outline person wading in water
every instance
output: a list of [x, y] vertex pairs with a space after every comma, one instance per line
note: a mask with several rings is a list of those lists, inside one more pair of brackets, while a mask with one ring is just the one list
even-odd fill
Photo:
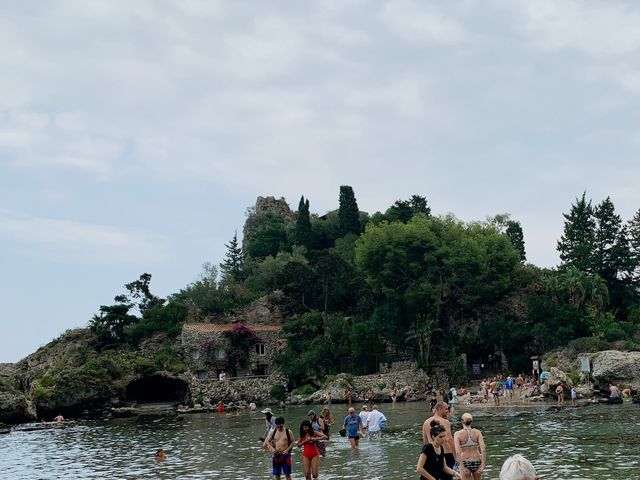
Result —
[[456, 456], [461, 463], [460, 470], [461, 476], [463, 480], [480, 480], [486, 463], [486, 448], [482, 434], [479, 430], [472, 427], [473, 416], [469, 413], [464, 413], [461, 418], [462, 425], [462, 429], [456, 432], [454, 436], [454, 440], [456, 452]]
[[[455, 465], [455, 448], [451, 431], [451, 427], [450, 423], [447, 419], [449, 408], [447, 404], [441, 401], [436, 404], [434, 411], [434, 415], [428, 418], [423, 424], [422, 430], [423, 438], [423, 444], [426, 445], [432, 442], [432, 438], [430, 434], [431, 430], [432, 422], [435, 421], [444, 429], [445, 435], [445, 440], [442, 446], [446, 462], [448, 467], [451, 468]], [[454, 477], [450, 475], [443, 475], [440, 480], [450, 480]]]

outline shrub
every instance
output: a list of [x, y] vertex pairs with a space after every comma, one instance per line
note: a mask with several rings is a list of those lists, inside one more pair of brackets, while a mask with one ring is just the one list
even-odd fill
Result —
[[143, 376], [148, 375], [156, 371], [155, 364], [151, 361], [147, 359], [143, 358], [136, 358], [134, 365], [134, 372], [138, 374]]
[[270, 391], [270, 396], [274, 399], [278, 401], [284, 401], [286, 398], [286, 390], [284, 386], [280, 384], [276, 384], [278, 385], [273, 385]]
[[580, 384], [580, 377], [578, 373], [574, 371], [570, 371], [572, 372], [567, 372], [567, 375], [571, 381], [574, 386]]
[[336, 375], [332, 374], [328, 375], [327, 374], [321, 386], [322, 389], [324, 389], [328, 388], [329, 385], [335, 381], [336, 377]]
[[378, 386], [379, 390], [383, 390], [386, 386], [386, 383], [380, 383], [376, 386]]
[[581, 337], [569, 342], [568, 346], [574, 353], [579, 354], [577, 353], [595, 352], [608, 349], [609, 347], [608, 342], [601, 338], [597, 337]]
[[316, 390], [314, 386], [309, 384], [304, 384], [293, 391], [294, 394], [303, 396], [307, 396], [313, 394]]

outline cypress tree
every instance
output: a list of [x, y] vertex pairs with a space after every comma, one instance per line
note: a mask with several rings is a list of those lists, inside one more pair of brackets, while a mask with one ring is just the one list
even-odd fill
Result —
[[526, 254], [524, 238], [523, 231], [520, 222], [511, 220], [507, 222], [506, 235], [510, 238], [511, 242], [519, 254], [521, 263], [522, 262], [526, 261]]
[[626, 230], [623, 225], [621, 217], [615, 213], [615, 208], [610, 197], [606, 197], [594, 210], [594, 217], [596, 225], [594, 236], [594, 245], [593, 256], [594, 262], [593, 271], [601, 276], [608, 283], [611, 290], [611, 283], [623, 276], [628, 276], [630, 268], [630, 260], [631, 254]]
[[595, 229], [595, 221], [593, 215], [593, 208], [590, 200], [586, 201], [586, 191], [579, 200], [576, 197], [576, 203], [572, 205], [569, 214], [563, 214], [565, 221], [563, 234], [557, 244], [557, 250], [559, 251], [561, 262], [561, 268], [574, 267], [583, 272], [589, 273], [593, 272], [593, 252]]
[[629, 243], [632, 278], [637, 290], [640, 292], [640, 208], [631, 220], [627, 224], [627, 228]]
[[339, 211], [338, 213], [340, 234], [343, 236], [349, 233], [360, 234], [361, 230], [361, 226], [359, 216], [359, 210], [352, 187], [344, 185], [340, 186], [339, 203]]
[[311, 241], [311, 226], [309, 206], [309, 199], [305, 200], [304, 196], [301, 197], [298, 208], [295, 232], [295, 244], [308, 247]]
[[224, 261], [220, 264], [223, 280], [231, 280], [235, 282], [238, 282], [242, 280], [243, 250], [239, 245], [237, 237], [237, 230], [229, 243], [224, 245], [227, 249]]

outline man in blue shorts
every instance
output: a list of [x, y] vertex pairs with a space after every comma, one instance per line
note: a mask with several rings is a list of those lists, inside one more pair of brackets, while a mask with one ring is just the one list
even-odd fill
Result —
[[346, 429], [346, 434], [348, 438], [352, 448], [357, 448], [358, 446], [360, 435], [362, 432], [362, 420], [360, 415], [356, 415], [355, 410], [352, 406], [348, 410], [348, 415], [344, 418], [342, 429]]
[[277, 417], [275, 421], [276, 428], [270, 432], [264, 443], [264, 447], [273, 453], [272, 466], [272, 472], [276, 480], [280, 480], [283, 472], [287, 480], [291, 480], [291, 451], [295, 444], [294, 440], [294, 436], [291, 430], [285, 428], [285, 421], [283, 417]]
[[513, 395], [513, 393], [514, 381], [510, 375], [509, 375], [506, 380], [505, 384], [506, 394], [509, 400], [511, 400]]

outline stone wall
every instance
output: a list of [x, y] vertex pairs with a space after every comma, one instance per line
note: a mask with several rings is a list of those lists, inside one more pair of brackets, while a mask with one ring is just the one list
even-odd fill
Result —
[[214, 405], [221, 399], [225, 404], [231, 401], [236, 401], [254, 402], [259, 405], [272, 404], [278, 402], [270, 396], [271, 389], [275, 385], [281, 385], [286, 386], [286, 378], [278, 372], [275, 372], [266, 378], [240, 378], [221, 381], [215, 380], [202, 381], [195, 376], [189, 377], [189, 386], [192, 404], [196, 404], [202, 402], [202, 405], [206, 407]]
[[285, 222], [294, 220], [295, 215], [284, 198], [277, 199], [273, 196], [263, 197], [259, 196], [256, 201], [255, 207], [251, 209], [248, 215], [243, 228], [243, 248], [245, 248], [252, 235], [261, 224], [263, 220], [268, 213], [274, 213], [282, 215], [285, 219]]
[[[186, 324], [182, 331], [182, 342], [183, 356], [190, 371], [194, 372], [203, 379], [210, 378], [217, 378], [219, 371], [226, 368], [227, 358], [215, 359], [205, 348], [206, 342], [211, 340], [225, 350], [229, 348], [223, 337], [223, 332], [205, 332], [190, 330]], [[264, 354], [260, 354], [255, 348], [250, 349], [248, 367], [244, 375], [269, 374], [275, 370], [275, 356], [285, 348], [285, 340], [281, 330], [274, 331], [266, 330], [256, 330], [255, 332], [260, 338], [264, 347]], [[227, 372], [229, 376], [232, 372]]]

